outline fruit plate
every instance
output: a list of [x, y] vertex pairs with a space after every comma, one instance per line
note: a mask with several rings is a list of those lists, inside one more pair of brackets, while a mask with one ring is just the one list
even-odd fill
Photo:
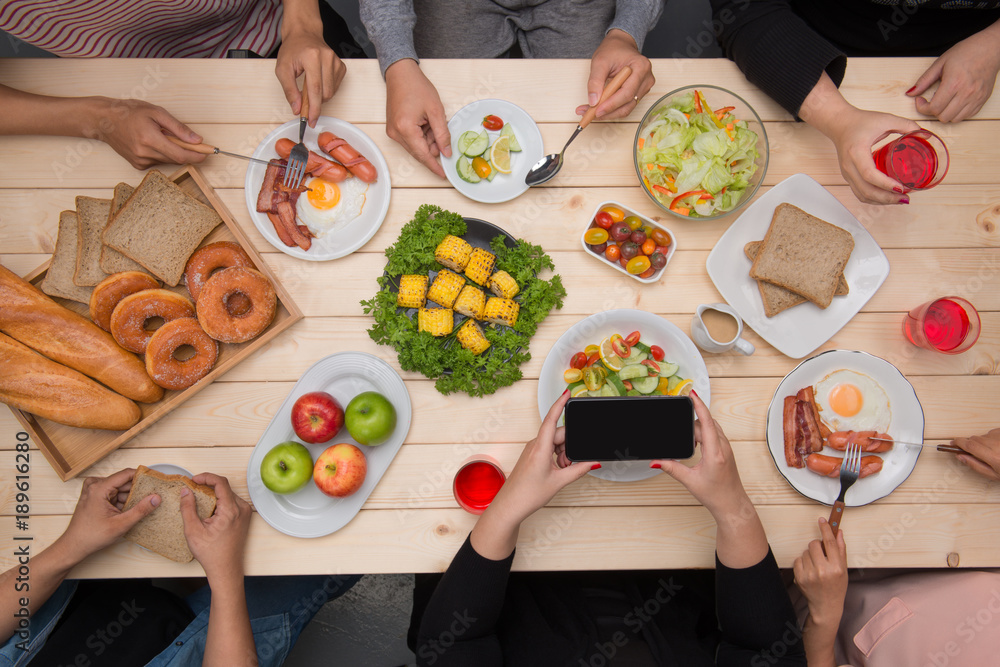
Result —
[[[442, 155], [440, 159], [446, 176], [456, 190], [470, 199], [484, 203], [500, 203], [516, 198], [529, 189], [524, 179], [532, 166], [544, 156], [544, 144], [537, 125], [528, 113], [513, 103], [497, 99], [485, 99], [470, 103], [455, 113], [449, 121], [448, 126], [452, 142], [452, 156], [448, 158]], [[457, 170], [457, 162], [461, 154], [456, 144], [465, 131], [483, 131], [482, 120], [486, 115], [497, 115], [512, 127], [514, 135], [523, 150], [511, 153], [511, 174], [498, 173], [492, 181], [483, 180], [477, 183], [469, 183], [460, 177]], [[499, 131], [490, 131], [489, 135], [491, 147], [499, 135]]]
[[[567, 387], [563, 375], [573, 354], [615, 333], [626, 335], [635, 330], [641, 331], [643, 341], [663, 347], [666, 359], [679, 365], [678, 374], [693, 381], [693, 388], [706, 405], [710, 405], [711, 394], [708, 370], [700, 353], [691, 340], [681, 329], [664, 318], [649, 312], [630, 309], [618, 309], [601, 312], [582, 319], [567, 330], [556, 342], [547, 355], [540, 372], [538, 390], [538, 409], [542, 419]], [[604, 464], [601, 469], [589, 473], [593, 476], [611, 481], [626, 482], [637, 481], [657, 475], [658, 471], [649, 469], [647, 461], [616, 461]]]
[[[388, 211], [391, 187], [388, 165], [374, 141], [355, 125], [329, 116], [320, 116], [315, 128], [306, 128], [304, 142], [309, 149], [329, 159], [318, 147], [316, 142], [320, 133], [328, 131], [345, 140], [372, 163], [378, 174], [376, 182], [369, 186], [365, 195], [366, 199], [361, 215], [341, 227], [313, 240], [310, 250], [286, 246], [279, 238], [267, 214], [256, 211], [256, 202], [264, 177], [266, 166], [256, 162], [250, 163], [246, 171], [244, 188], [247, 207], [255, 227], [272, 246], [291, 256], [312, 261], [325, 261], [339, 258], [355, 252], [371, 239], [380, 227]], [[266, 136], [253, 153], [254, 157], [265, 161], [278, 157], [274, 147], [279, 138], [298, 139], [299, 119], [283, 124]]]
[[[402, 379], [387, 363], [370, 354], [358, 352], [342, 352], [325, 357], [309, 368], [296, 383], [269, 424], [252, 452], [247, 469], [247, 482], [250, 498], [261, 517], [274, 528], [293, 537], [314, 538], [337, 531], [353, 519], [376, 486], [405, 440], [411, 422], [412, 412], [410, 398]], [[330, 442], [319, 444], [304, 443], [314, 461], [328, 447], [342, 442], [357, 445], [367, 457], [367, 476], [359, 490], [346, 498], [335, 498], [324, 495], [311, 480], [299, 491], [285, 495], [273, 493], [264, 486], [260, 474], [261, 462], [268, 451], [282, 442], [294, 440], [300, 442], [291, 426], [291, 413], [294, 402], [302, 395], [314, 391], [325, 391], [333, 395], [345, 410], [352, 397], [366, 391], [375, 391], [385, 396], [397, 410], [397, 424], [389, 440], [378, 446], [361, 446], [350, 436], [345, 426]]]
[[[783, 409], [784, 398], [807, 386], [813, 385], [833, 371], [846, 369], [869, 375], [884, 389], [888, 397], [892, 414], [887, 432], [896, 440], [908, 442], [922, 442], [924, 426], [923, 410], [911, 384], [891, 363], [865, 352], [844, 350], [830, 350], [805, 360], [785, 376], [776, 390], [767, 413], [766, 433], [768, 448], [778, 470], [794, 489], [803, 495], [826, 505], [832, 505], [838, 497], [840, 486], [839, 479], [825, 477], [806, 469], [790, 468], [784, 460]], [[886, 496], [907, 479], [915, 466], [921, 447], [901, 445], [895, 445], [890, 451], [879, 455], [884, 461], [882, 471], [869, 477], [858, 480], [846, 493], [845, 504], [850, 507], [865, 505]], [[842, 456], [841, 452], [825, 447], [821, 454], [832, 456]]]

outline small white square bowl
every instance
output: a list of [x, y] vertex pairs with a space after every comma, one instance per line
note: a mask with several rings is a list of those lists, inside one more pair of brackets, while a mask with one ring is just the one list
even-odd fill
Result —
[[[628, 276], [642, 283], [654, 283], [660, 280], [670, 263], [677, 248], [677, 237], [672, 231], [622, 203], [612, 200], [608, 200], [598, 204], [588, 219], [580, 238], [581, 244], [586, 254]], [[593, 252], [585, 241], [584, 236], [591, 227], [595, 217], [600, 210], [607, 206], [615, 206], [625, 211], [625, 217], [635, 216], [641, 219], [644, 224], [663, 231], [669, 235], [672, 241], [668, 250], [664, 267], [657, 271], [651, 277], [643, 278], [629, 273], [619, 263], [608, 260], [604, 254], [599, 255]]]

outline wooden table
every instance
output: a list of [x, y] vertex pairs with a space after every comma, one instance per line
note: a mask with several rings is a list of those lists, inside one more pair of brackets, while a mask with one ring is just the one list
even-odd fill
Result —
[[[696, 305], [722, 300], [705, 271], [706, 256], [736, 216], [713, 222], [669, 222], [681, 247], [660, 283], [644, 287], [586, 257], [579, 247], [578, 232], [597, 202], [615, 198], [654, 218], [663, 217], [638, 187], [631, 159], [632, 139], [642, 112], [659, 96], [679, 86], [707, 81], [743, 95], [764, 119], [772, 150], [763, 191], [798, 171], [819, 180], [858, 217], [884, 249], [893, 268], [884, 285], [855, 318], [818, 351], [837, 348], [866, 350], [893, 362], [913, 383], [926, 414], [925, 438], [934, 443], [1000, 426], [1000, 148], [1000, 95], [994, 95], [976, 120], [954, 125], [920, 121], [947, 140], [953, 163], [943, 186], [914, 195], [910, 206], [877, 207], [859, 204], [843, 182], [832, 145], [814, 129], [798, 123], [754, 87], [726, 60], [664, 60], [653, 63], [657, 84], [633, 115], [621, 122], [597, 124], [576, 140], [559, 178], [504, 205], [483, 205], [466, 199], [412, 160], [384, 131], [384, 89], [375, 61], [352, 61], [343, 87], [323, 112], [358, 124], [379, 146], [389, 163], [394, 190], [388, 215], [377, 235], [358, 253], [319, 265], [295, 260], [269, 246], [253, 227], [244, 202], [242, 161], [210, 157], [201, 169], [308, 317], [271, 344], [87, 473], [101, 476], [126, 466], [167, 462], [226, 475], [246, 499], [245, 471], [251, 449], [297, 377], [320, 357], [347, 349], [373, 353], [399, 368], [391, 350], [372, 344], [359, 302], [373, 294], [385, 261], [382, 252], [420, 204], [427, 202], [489, 221], [548, 250], [569, 291], [565, 306], [547, 319], [534, 337], [524, 379], [486, 399], [439, 395], [424, 377], [403, 372], [415, 410], [406, 443], [359, 515], [341, 531], [315, 540], [291, 539], [254, 517], [247, 552], [249, 574], [441, 571], [476, 521], [451, 498], [451, 483], [456, 464], [472, 451], [492, 454], [510, 471], [525, 441], [538, 430], [536, 398], [538, 372], [552, 343], [575, 321], [605, 307], [641, 308], [661, 315], [687, 331]], [[680, 485], [665, 476], [632, 484], [616, 484], [588, 477], [564, 490], [522, 528], [515, 568], [530, 570], [626, 568], [712, 567], [715, 529], [710, 516]], [[142, 98], [164, 106], [214, 144], [248, 155], [271, 129], [291, 118], [269, 61], [125, 60], [5, 60], [0, 63], [0, 83], [40, 93]], [[951, 553], [962, 566], [1000, 566], [1000, 484], [990, 484], [933, 449], [922, 454], [912, 475], [890, 497], [848, 513], [845, 526], [852, 567], [945, 566]], [[106, 198], [117, 181], [138, 182], [141, 176], [103, 144], [73, 138], [5, 137], [0, 143], [0, 263], [23, 275], [47, 259], [54, 246], [58, 214], [82, 194]], [[705, 355], [712, 380], [714, 414], [733, 442], [744, 484], [760, 511], [778, 562], [788, 567], [816, 532], [815, 520], [829, 510], [800, 496], [780, 477], [763, 443], [765, 412], [778, 381], [797, 364], [749, 332], [757, 353], [751, 357]], [[560, 147], [575, 125], [572, 111], [583, 98], [587, 61], [426, 61], [422, 66], [438, 87], [448, 115], [470, 101], [497, 96], [522, 106], [538, 121], [548, 150]], [[918, 350], [904, 342], [899, 328], [905, 310], [932, 297], [950, 294], [968, 297], [983, 314], [983, 334], [973, 350], [954, 357]], [[853, 60], [842, 90], [858, 106], [916, 118], [911, 102], [901, 94], [931, 62], [925, 59]], [[79, 494], [80, 479], [62, 484], [38, 452], [32, 458], [31, 530], [37, 552], [64, 530]], [[199, 575], [197, 562], [181, 566], [122, 542], [78, 566], [73, 577]], [[15, 419], [0, 409], [0, 536], [5, 547], [13, 544]], [[12, 565], [12, 549], [2, 549], [0, 568]]]

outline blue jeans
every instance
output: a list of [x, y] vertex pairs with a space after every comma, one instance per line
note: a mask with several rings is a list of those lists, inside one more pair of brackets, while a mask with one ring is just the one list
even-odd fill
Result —
[[[328, 576], [303, 576], [247, 577], [245, 583], [247, 602], [259, 665], [276, 667], [282, 664], [303, 629], [325, 603], [342, 595], [360, 579], [360, 575]], [[211, 593], [207, 584], [185, 600], [196, 616], [174, 642], [148, 663], [148, 667], [201, 665], [207, 636]], [[64, 611], [76, 589], [77, 581], [67, 580], [31, 618], [31, 638], [26, 652], [15, 645], [19, 640], [16, 634], [0, 648], [0, 667], [20, 667], [27, 664], [44, 643]], [[238, 665], [242, 662], [236, 657], [232, 664]]]

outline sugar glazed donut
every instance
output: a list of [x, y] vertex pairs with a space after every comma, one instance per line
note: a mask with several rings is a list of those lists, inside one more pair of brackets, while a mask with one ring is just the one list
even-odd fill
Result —
[[197, 303], [200, 292], [208, 278], [217, 270], [238, 266], [253, 269], [254, 265], [250, 258], [238, 243], [226, 241], [221, 241], [206, 245], [193, 253], [187, 263], [185, 270], [185, 278], [187, 287], [193, 301]]
[[[265, 276], [256, 270], [243, 267], [231, 267], [218, 272], [209, 278], [200, 292], [197, 307], [198, 321], [209, 336], [221, 342], [240, 343], [253, 339], [267, 328], [273, 319], [276, 307], [276, 295], [273, 285]], [[234, 308], [233, 304], [241, 295], [249, 300], [249, 308]]]
[[[218, 355], [218, 343], [205, 333], [194, 317], [176, 319], [166, 323], [154, 332], [146, 349], [145, 362], [148, 374], [156, 384], [166, 389], [175, 390], [186, 389], [207, 375], [216, 362]], [[194, 355], [184, 360], [178, 359], [174, 354], [185, 344], [194, 348]]]
[[90, 316], [94, 323], [106, 331], [110, 331], [110, 320], [115, 307], [125, 297], [143, 290], [160, 288], [159, 280], [150, 275], [139, 271], [117, 272], [107, 277], [94, 288], [90, 301]]
[[145, 328], [148, 320], [159, 317], [164, 323], [181, 318], [190, 318], [195, 316], [195, 307], [186, 297], [165, 289], [151, 289], [132, 294], [122, 299], [114, 309], [110, 322], [111, 333], [120, 346], [135, 353], [143, 353], [153, 333]]

